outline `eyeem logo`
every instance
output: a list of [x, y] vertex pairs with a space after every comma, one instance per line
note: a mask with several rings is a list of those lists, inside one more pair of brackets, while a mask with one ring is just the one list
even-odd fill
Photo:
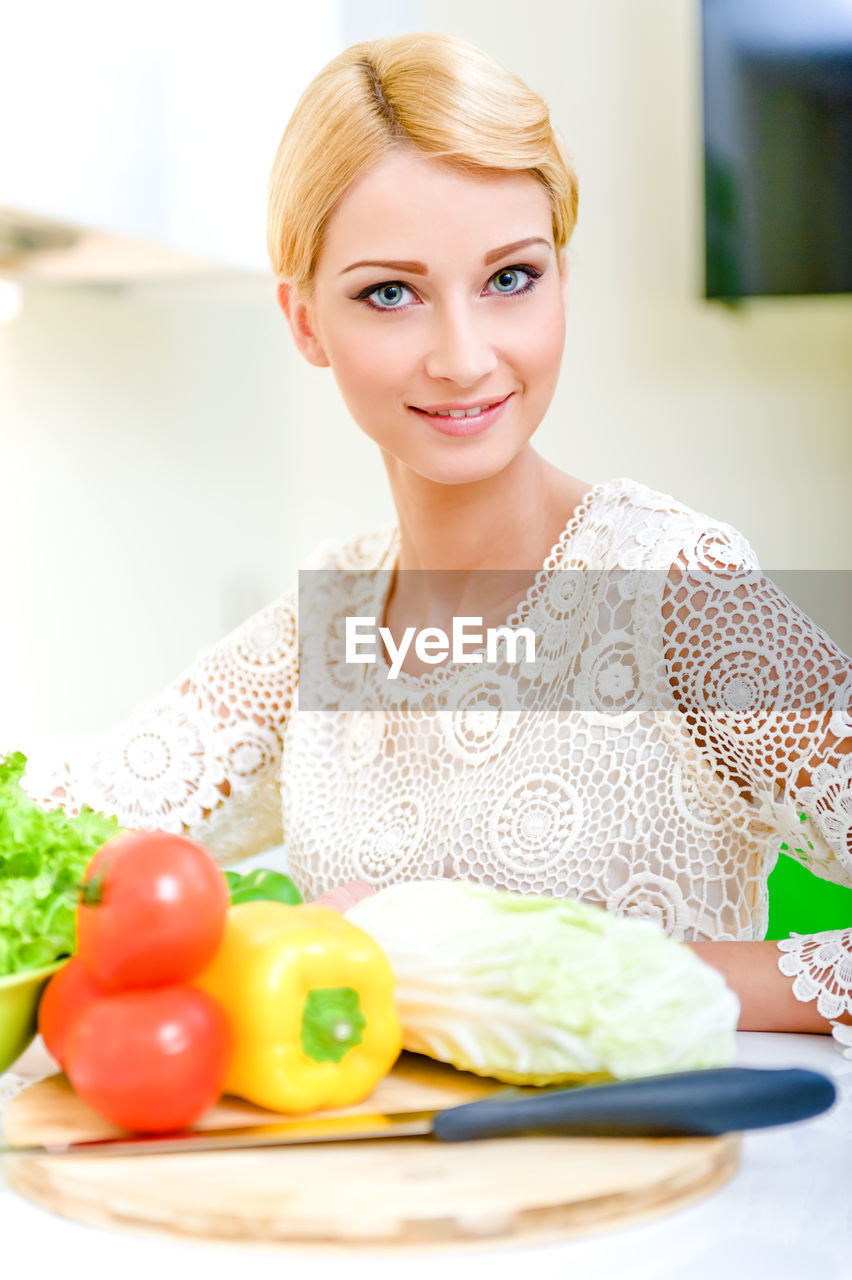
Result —
[[[372, 664], [376, 662], [376, 640], [382, 640], [391, 658], [388, 679], [396, 679], [413, 642], [415, 655], [421, 662], [434, 665], [450, 657], [453, 663], [480, 664], [483, 660], [482, 654], [469, 650], [485, 647], [485, 661], [492, 664], [498, 662], [498, 646], [502, 640], [505, 646], [505, 659], [510, 663], [518, 662], [518, 644], [523, 640], [525, 663], [535, 663], [535, 636], [531, 629], [522, 627], [516, 630], [504, 625], [482, 630], [482, 617], [453, 617], [451, 639], [442, 628], [426, 627], [419, 630], [411, 625], [405, 629], [398, 647], [388, 627], [376, 627], [375, 617], [347, 616], [345, 622], [345, 662], [350, 663]], [[481, 628], [476, 632], [469, 628]]]

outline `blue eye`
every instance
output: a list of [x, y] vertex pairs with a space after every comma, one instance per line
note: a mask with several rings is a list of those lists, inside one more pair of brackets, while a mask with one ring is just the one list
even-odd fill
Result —
[[520, 268], [505, 268], [498, 272], [492, 279], [499, 292], [510, 293], [519, 292], [523, 292], [525, 287], [519, 289], [515, 287], [520, 276], [530, 276], [532, 274]]
[[[410, 287], [400, 281], [389, 281], [376, 285], [369, 286], [356, 295], [356, 301], [362, 301], [374, 310], [386, 312], [406, 309], [409, 303], [415, 296]], [[488, 285], [494, 284], [498, 293], [508, 297], [516, 297], [531, 292], [542, 273], [531, 266], [514, 266], [501, 269], [490, 278]]]
[[408, 291], [407, 286], [399, 282], [388, 282], [367, 290], [357, 296], [367, 300], [371, 306], [379, 310], [386, 310], [399, 309], [400, 305], [403, 300], [403, 294]]

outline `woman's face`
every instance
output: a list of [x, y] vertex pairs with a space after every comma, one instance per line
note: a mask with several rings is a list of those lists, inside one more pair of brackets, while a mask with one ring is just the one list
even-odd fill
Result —
[[[400, 465], [440, 484], [469, 483], [498, 473], [523, 451], [542, 419], [555, 391], [564, 344], [567, 264], [555, 255], [549, 199], [542, 185], [529, 174], [472, 176], [406, 147], [387, 154], [349, 190], [329, 221], [310, 303], [299, 303], [284, 285], [278, 293], [300, 349], [313, 364], [330, 365], [348, 409], [359, 426], [381, 448], [391, 471]], [[447, 412], [495, 405], [477, 416], [447, 416]]]

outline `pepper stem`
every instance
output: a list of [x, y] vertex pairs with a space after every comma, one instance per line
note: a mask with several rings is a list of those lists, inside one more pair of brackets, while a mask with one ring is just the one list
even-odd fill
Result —
[[317, 1062], [326, 1061], [339, 1062], [350, 1049], [362, 1042], [362, 1032], [366, 1025], [357, 992], [351, 987], [313, 988], [307, 995], [302, 1009], [301, 1040], [303, 1050], [308, 1057]]

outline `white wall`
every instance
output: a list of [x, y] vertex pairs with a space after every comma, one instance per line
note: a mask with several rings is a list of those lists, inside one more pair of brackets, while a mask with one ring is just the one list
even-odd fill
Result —
[[479, 43], [542, 92], [574, 158], [580, 181], [580, 218], [572, 245], [574, 290], [563, 377], [540, 441], [554, 460], [587, 479], [626, 473], [735, 524], [750, 538], [767, 568], [850, 567], [852, 557], [852, 298], [760, 300], [735, 311], [702, 301], [699, 0], [563, 0], [561, 4], [532, 3], [519, 6], [485, 0], [432, 0], [427, 7], [435, 25]]
[[82, 226], [149, 241], [189, 256], [252, 270], [266, 269], [265, 214], [267, 173], [281, 131], [279, 121], [290, 113], [306, 81], [330, 59], [342, 41], [341, 0], [314, 0], [309, 6], [289, 0], [238, 0], [211, 6], [203, 0], [148, 0], [132, 5], [99, 0], [32, 0], [3, 7], [0, 37], [0, 204]]
[[3, 459], [0, 537], [6, 573], [0, 604], [0, 746], [35, 736], [98, 732], [176, 675], [201, 645], [213, 642], [255, 609], [293, 585], [298, 564], [323, 535], [390, 521], [392, 512], [372, 449], [337, 407], [334, 383], [297, 359], [271, 289], [265, 282], [120, 290], [40, 290], [28, 294], [17, 322], [0, 328], [0, 455]]
[[[320, 538], [376, 526], [393, 517], [379, 461], [340, 406], [330, 373], [300, 361], [266, 282], [249, 280], [114, 291], [41, 290], [28, 296], [18, 321], [0, 328], [0, 537], [6, 574], [0, 600], [0, 745], [25, 745], [30, 737], [97, 732], [179, 672], [196, 650], [291, 584], [299, 561]], [[573, 250], [573, 298], [563, 379], [539, 440], [544, 453], [584, 480], [628, 474], [737, 525], [751, 540], [767, 569], [852, 568], [852, 298], [760, 301], [734, 311], [701, 302], [701, 175], [697, 2], [687, 0], [468, 0], [463, 4], [425, 0], [421, 27], [451, 31], [480, 43], [544, 94], [575, 158], [581, 181], [581, 215]]]

